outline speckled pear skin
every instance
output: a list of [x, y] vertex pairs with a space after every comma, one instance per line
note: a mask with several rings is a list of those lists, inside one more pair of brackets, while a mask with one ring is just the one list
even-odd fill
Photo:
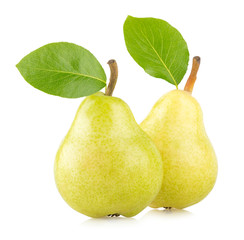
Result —
[[159, 193], [150, 206], [155, 208], [162, 207], [172, 207], [180, 209], [190, 206], [202, 200], [212, 189], [215, 183], [217, 175], [217, 159], [213, 148], [206, 134], [203, 121], [202, 111], [197, 101], [193, 98], [189, 92], [178, 90], [174, 90], [161, 97], [156, 103], [147, 117], [140, 125], [143, 130], [150, 136], [158, 148], [162, 157], [164, 168], [164, 175], [162, 187]]
[[100, 93], [88, 97], [81, 103], [71, 127], [60, 147], [57, 153], [54, 167], [56, 184], [59, 191], [64, 200], [74, 209], [79, 212], [91, 217], [101, 217], [117, 213], [127, 217], [131, 217], [137, 214], [152, 202], [160, 190], [163, 177], [163, 173], [161, 155], [153, 142], [150, 138], [139, 126], [136, 122], [127, 104], [119, 98], [104, 95]]

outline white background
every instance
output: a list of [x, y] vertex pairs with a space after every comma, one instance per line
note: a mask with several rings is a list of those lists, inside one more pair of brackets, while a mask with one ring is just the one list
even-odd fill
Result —
[[[243, 227], [244, 181], [244, 137], [243, 93], [244, 83], [243, 74], [244, 60], [243, 9], [241, 0], [223, 1], [152, 0], [108, 1], [76, 1], [72, 0], [12, 1], [1, 1], [0, 8], [0, 75], [1, 120], [0, 129], [0, 239], [112, 239], [133, 239], [137, 238], [180, 239], [244, 239]], [[48, 95], [30, 86], [20, 75], [15, 66], [22, 58], [30, 52], [50, 42], [66, 41], [75, 43], [89, 49], [101, 63], [108, 74], [109, 70], [106, 62], [113, 57], [117, 60], [119, 67], [119, 79], [114, 95], [123, 99], [129, 104], [138, 123], [142, 121], [158, 98], [175, 87], [160, 79], [156, 79], [148, 75], [132, 60], [125, 47], [122, 28], [127, 15], [139, 17], [156, 17], [166, 20], [180, 31], [188, 44], [191, 58], [195, 55], [201, 56], [202, 60], [193, 95], [199, 102], [203, 108], [205, 126], [217, 154], [219, 165], [219, 173], [215, 187], [208, 197], [198, 204], [181, 211], [170, 213], [161, 209], [155, 210], [148, 208], [132, 219], [123, 218], [111, 219], [91, 219], [73, 210], [64, 202], [56, 189], [53, 174], [54, 158], [59, 145], [70, 126], [76, 111], [82, 99], [65, 99]], [[189, 70], [179, 87], [183, 88], [189, 74]]]

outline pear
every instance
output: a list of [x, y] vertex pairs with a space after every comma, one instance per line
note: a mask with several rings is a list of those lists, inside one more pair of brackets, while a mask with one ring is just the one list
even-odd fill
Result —
[[150, 113], [140, 125], [143, 130], [150, 136], [158, 148], [161, 154], [164, 167], [164, 175], [162, 187], [159, 193], [150, 206], [154, 208], [162, 207], [171, 208], [171, 207], [181, 209], [192, 205], [204, 199], [212, 189], [215, 183], [217, 175], [217, 162], [215, 152], [205, 131], [201, 107], [196, 100], [191, 94], [195, 81], [200, 62], [200, 57], [194, 57], [192, 70], [184, 90], [174, 90], [161, 97], [153, 107]]
[[127, 217], [131, 217], [137, 214], [151, 203], [158, 193], [161, 187], [163, 176], [163, 169], [161, 155], [150, 137], [138, 126], [130, 109], [126, 103], [120, 99], [111, 96], [117, 79], [117, 66], [115, 60], [109, 60], [109, 64], [111, 71], [111, 75], [110, 82], [105, 94], [99, 93], [89, 96], [81, 103], [71, 127], [62, 143], [56, 155], [54, 171], [56, 184], [59, 191], [64, 200], [74, 209], [79, 212], [91, 217], [115, 216], [122, 215]]

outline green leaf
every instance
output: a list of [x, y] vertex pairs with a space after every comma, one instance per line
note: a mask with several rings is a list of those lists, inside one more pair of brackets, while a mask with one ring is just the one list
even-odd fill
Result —
[[26, 81], [34, 87], [46, 93], [68, 98], [76, 98], [93, 94], [106, 86], [106, 76], [102, 67], [95, 57], [87, 50], [80, 46], [71, 43], [63, 42], [54, 43], [48, 44], [32, 52], [23, 58], [16, 66]]
[[159, 19], [151, 18], [137, 18], [130, 16], [128, 16], [124, 24], [124, 36], [127, 49], [134, 60], [149, 74], [154, 77], [164, 79], [178, 87], [178, 85], [186, 73], [189, 59], [189, 54], [186, 42], [178, 31], [167, 22]]

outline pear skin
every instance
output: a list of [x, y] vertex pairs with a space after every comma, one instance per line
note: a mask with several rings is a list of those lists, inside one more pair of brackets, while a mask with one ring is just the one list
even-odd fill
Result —
[[196, 70], [196, 66], [192, 68], [195, 70], [187, 84], [186, 90], [190, 89], [191, 91], [174, 90], [166, 94], [158, 100], [147, 117], [140, 125], [143, 130], [151, 137], [161, 154], [164, 167], [164, 175], [162, 187], [159, 193], [150, 206], [154, 208], [163, 207], [171, 207], [181, 209], [192, 205], [199, 202], [206, 197], [213, 187], [215, 183], [217, 175], [217, 159], [213, 148], [207, 135], [204, 127], [202, 111], [200, 106], [194, 97], [192, 97], [191, 92], [196, 78]]
[[113, 214], [131, 217], [137, 214], [152, 202], [158, 193], [161, 187], [163, 176], [163, 169], [161, 155], [153, 142], [150, 138], [139, 126], [136, 122], [130, 109], [126, 103], [118, 98], [104, 95], [100, 93], [88, 97], [81, 103], [71, 127], [60, 147], [56, 155], [54, 171], [56, 184], [59, 191], [64, 200], [74, 209], [79, 212], [91, 217], [101, 217]]

